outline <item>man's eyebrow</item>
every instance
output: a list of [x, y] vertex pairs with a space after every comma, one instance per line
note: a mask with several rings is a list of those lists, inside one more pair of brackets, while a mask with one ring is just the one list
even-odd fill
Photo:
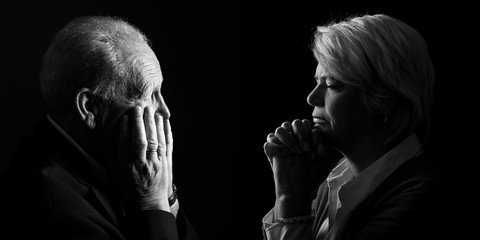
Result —
[[154, 84], [150, 81], [146, 80], [148, 79], [143, 79], [140, 85], [140, 89], [141, 93], [142, 96], [146, 96], [154, 86], [153, 86]]

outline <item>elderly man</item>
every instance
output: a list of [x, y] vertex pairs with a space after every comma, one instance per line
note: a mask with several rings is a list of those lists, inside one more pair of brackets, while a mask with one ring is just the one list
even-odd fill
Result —
[[172, 182], [172, 157], [173, 139], [169, 121], [170, 113], [161, 94], [162, 74], [159, 63], [146, 37], [135, 27], [120, 19], [107, 17], [82, 17], [73, 20], [56, 34], [44, 56], [40, 76], [42, 91], [49, 110], [32, 134], [22, 141], [11, 164], [1, 179], [5, 195], [2, 199], [2, 216], [8, 223], [4, 226], [14, 239], [24, 239], [33, 237], [41, 239], [197, 239], [195, 232], [179, 208], [179, 202], [176, 196], [176, 189]]

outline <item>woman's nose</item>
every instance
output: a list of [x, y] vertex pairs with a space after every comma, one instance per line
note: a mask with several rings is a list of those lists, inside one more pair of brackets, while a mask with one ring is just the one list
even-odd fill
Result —
[[323, 106], [324, 104], [324, 94], [325, 89], [323, 88], [321, 84], [317, 84], [316, 86], [308, 96], [307, 99], [307, 103], [312, 106]]

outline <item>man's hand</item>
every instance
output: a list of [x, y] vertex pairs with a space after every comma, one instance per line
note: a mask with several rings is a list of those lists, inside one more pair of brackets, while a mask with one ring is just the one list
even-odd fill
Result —
[[132, 109], [130, 116], [125, 116], [121, 118], [118, 151], [118, 156], [120, 167], [119, 177], [123, 199], [127, 210], [139, 211], [146, 210], [159, 210], [170, 211], [170, 207], [168, 201], [168, 197], [172, 190], [172, 164], [173, 138], [169, 121], [164, 119], [150, 107], [143, 108], [137, 106]]
[[292, 123], [286, 122], [280, 127], [276, 129], [275, 133], [270, 133], [267, 137], [267, 141], [264, 145], [264, 150], [269, 160], [272, 167], [275, 182], [276, 204], [275, 210], [276, 216], [286, 218], [310, 214], [310, 205], [313, 196], [319, 186], [326, 178], [331, 170], [339, 160], [340, 154], [333, 148], [323, 144], [323, 140], [319, 129], [311, 129], [311, 123], [307, 120], [296, 120]]

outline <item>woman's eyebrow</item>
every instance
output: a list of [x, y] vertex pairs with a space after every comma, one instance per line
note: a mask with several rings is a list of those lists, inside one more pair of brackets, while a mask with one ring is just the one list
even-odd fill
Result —
[[314, 77], [317, 81], [324, 80], [328, 79], [329, 78], [335, 79], [333, 75], [329, 74], [324, 74], [320, 76], [316, 75]]

